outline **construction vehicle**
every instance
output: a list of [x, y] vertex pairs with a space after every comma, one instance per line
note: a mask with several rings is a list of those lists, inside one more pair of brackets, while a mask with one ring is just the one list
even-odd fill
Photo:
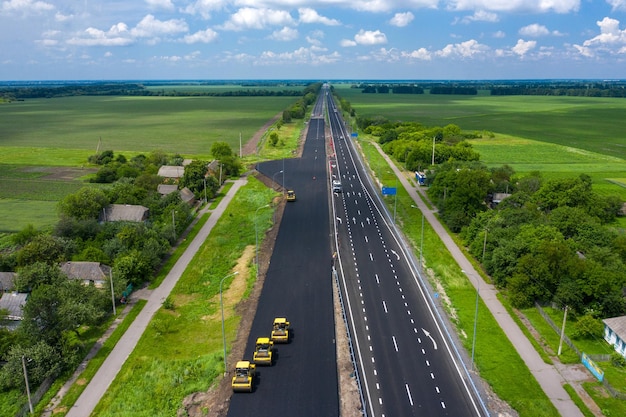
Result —
[[289, 343], [290, 339], [290, 333], [289, 328], [290, 324], [285, 317], [274, 318], [272, 333], [271, 331], [271, 340], [275, 343]]
[[286, 200], [289, 201], [295, 201], [296, 199], [296, 195], [294, 191], [292, 190], [288, 190], [286, 193]]
[[243, 360], [237, 362], [235, 369], [235, 374], [232, 378], [231, 386], [234, 392], [243, 392], [241, 391], [249, 392], [253, 392], [253, 387], [256, 368], [256, 364], [250, 363], [250, 361]]
[[273, 363], [273, 342], [267, 337], [259, 337], [256, 341], [255, 351], [253, 355], [253, 362], [258, 365], [266, 365], [271, 366]]

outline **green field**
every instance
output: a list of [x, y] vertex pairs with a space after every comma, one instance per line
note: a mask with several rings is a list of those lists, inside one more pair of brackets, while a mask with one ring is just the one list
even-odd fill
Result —
[[350, 102], [359, 117], [370, 117], [383, 116], [390, 120], [418, 122], [426, 126], [443, 126], [456, 123], [464, 131], [494, 132], [494, 138], [484, 134], [482, 139], [474, 139], [470, 141], [481, 156], [481, 160], [490, 167], [509, 164], [519, 175], [539, 170], [545, 178], [568, 177], [586, 174], [592, 178], [595, 192], [605, 195], [618, 195], [626, 202], [626, 124], [623, 119], [626, 109], [626, 99], [537, 96], [490, 96], [482, 93], [476, 96], [365, 94], [347, 84], [335, 86], [339, 95]]
[[[100, 150], [147, 152], [158, 149], [170, 153], [178, 153], [185, 156], [208, 156], [211, 144], [216, 141], [225, 141], [235, 149], [239, 149], [239, 134], [246, 141], [265, 123], [297, 101], [298, 97], [108, 97], [79, 96], [61, 98], [18, 101], [0, 106], [0, 151], [6, 147], [24, 149], [32, 148], [82, 150], [90, 154], [95, 153], [100, 141]], [[23, 163], [20, 159], [11, 163]], [[41, 163], [47, 165], [45, 159]]]
[[442, 95], [362, 94], [360, 89], [352, 89], [349, 84], [333, 85], [340, 96], [349, 101], [360, 117], [384, 116], [390, 120], [417, 121], [426, 126], [444, 126], [448, 124], [456, 124], [464, 130], [485, 130], [518, 137], [542, 141], [626, 159], [626, 123], [624, 119], [626, 112], [626, 98], [599, 98], [556, 96], [490, 96], [482, 93], [476, 96]]
[[[276, 97], [117, 97], [78, 96], [52, 99], [36, 99], [6, 103], [0, 106], [0, 231], [16, 232], [31, 224], [38, 228], [49, 228], [57, 222], [56, 202], [68, 194], [76, 191], [84, 184], [80, 175], [55, 175], [51, 167], [71, 167], [82, 168], [88, 165], [87, 158], [98, 150], [112, 150], [128, 157], [157, 150], [192, 158], [211, 159], [210, 148], [215, 141], [228, 142], [234, 150], [238, 152], [240, 135], [244, 144], [267, 122], [298, 100], [298, 96]], [[205, 86], [213, 91], [232, 91], [246, 87], [224, 86]], [[297, 87], [267, 87], [271, 90], [293, 89]], [[178, 89], [170, 85], [162, 88]], [[192, 86], [182, 86], [181, 91]]]

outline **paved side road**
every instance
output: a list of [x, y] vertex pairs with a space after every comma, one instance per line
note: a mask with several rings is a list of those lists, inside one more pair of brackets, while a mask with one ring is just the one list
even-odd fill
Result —
[[146, 305], [116, 345], [76, 402], [68, 412], [66, 417], [85, 417], [90, 415], [110, 385], [133, 350], [153, 316], [161, 307], [162, 303], [169, 294], [186, 268], [197, 252], [240, 187], [247, 183], [247, 177], [235, 180], [233, 185], [224, 198], [212, 212], [208, 220], [158, 288], [152, 291]]
[[574, 403], [563, 387], [565, 380], [554, 366], [546, 364], [541, 358], [525, 335], [508, 313], [497, 297], [497, 291], [493, 285], [487, 284], [458, 247], [434, 214], [426, 205], [414, 187], [396, 165], [382, 150], [379, 146], [375, 144], [379, 153], [385, 158], [406, 190], [424, 215], [426, 219], [440, 237], [448, 250], [457, 262], [461, 269], [465, 271], [470, 278], [471, 283], [478, 289], [480, 296], [513, 345], [561, 416], [572, 417], [583, 417], [582, 413]]

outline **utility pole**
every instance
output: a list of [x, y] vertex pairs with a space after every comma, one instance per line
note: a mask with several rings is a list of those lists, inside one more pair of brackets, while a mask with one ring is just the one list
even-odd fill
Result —
[[562, 351], [562, 345], [564, 337], [565, 328], [567, 315], [568, 306], [566, 304], [565, 308], [562, 326], [560, 337], [559, 345], [558, 349], [557, 356], [561, 356], [560, 355]]

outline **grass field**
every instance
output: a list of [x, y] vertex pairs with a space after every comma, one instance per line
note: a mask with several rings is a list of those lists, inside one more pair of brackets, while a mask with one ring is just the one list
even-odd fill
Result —
[[626, 122], [624, 116], [626, 112], [626, 98], [604, 98], [536, 96], [491, 96], [483, 94], [474, 96], [440, 95], [364, 94], [358, 89], [351, 89], [349, 84], [339, 84], [334, 86], [340, 96], [349, 101], [360, 117], [384, 116], [390, 120], [417, 121], [426, 126], [444, 126], [448, 124], [456, 124], [464, 130], [490, 131], [517, 137], [558, 144], [570, 147], [626, 159]]
[[622, 115], [626, 113], [626, 99], [614, 99], [575, 97], [521, 96], [493, 97], [483, 93], [476, 96], [365, 94], [344, 84], [335, 86], [340, 96], [349, 101], [359, 117], [383, 116], [391, 120], [419, 122], [426, 126], [443, 126], [452, 123], [467, 131], [487, 131], [495, 133], [495, 137], [470, 140], [484, 163], [491, 167], [508, 164], [520, 175], [539, 170], [545, 178], [561, 178], [587, 174], [592, 178], [595, 191], [603, 195], [618, 195], [626, 202], [626, 124]]
[[[94, 97], [80, 96], [50, 99], [36, 99], [10, 103], [0, 106], [0, 151], [7, 147], [25, 149], [29, 148], [79, 150], [88, 151], [87, 155], [95, 153], [101, 138], [100, 150], [110, 149], [116, 152], [130, 151], [146, 153], [158, 149], [170, 153], [177, 153], [187, 156], [208, 156], [211, 144], [216, 141], [225, 141], [235, 149], [239, 149], [239, 133], [247, 141], [262, 125], [296, 101], [299, 97]], [[44, 157], [40, 165], [49, 165]]]
[[[48, 228], [57, 222], [56, 202], [68, 194], [77, 191], [83, 184], [80, 176], [63, 177], [50, 175], [51, 167], [82, 167], [88, 165], [87, 158], [99, 149], [121, 153], [128, 157], [157, 150], [192, 158], [211, 159], [210, 148], [215, 141], [226, 141], [237, 152], [239, 148], [240, 133], [244, 143], [269, 120], [294, 103], [300, 97], [80, 97], [28, 100], [3, 104], [0, 108], [0, 231], [16, 232], [31, 224], [38, 228]], [[205, 86], [217, 91], [236, 90], [235, 86]], [[283, 128], [288, 133], [296, 128], [286, 124]], [[289, 139], [286, 144], [292, 149], [296, 139]], [[283, 88], [302, 90], [303, 86]], [[177, 89], [175, 85], [162, 88]], [[267, 88], [278, 90], [284, 89], [277, 87]]]

